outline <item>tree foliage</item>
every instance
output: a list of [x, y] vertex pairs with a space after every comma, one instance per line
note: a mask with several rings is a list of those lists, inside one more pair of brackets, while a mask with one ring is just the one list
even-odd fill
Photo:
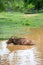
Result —
[[31, 10], [35, 10], [39, 11], [39, 10], [43, 9], [43, 0], [0, 0], [0, 11], [4, 11], [2, 10], [7, 11], [21, 11], [22, 12]]

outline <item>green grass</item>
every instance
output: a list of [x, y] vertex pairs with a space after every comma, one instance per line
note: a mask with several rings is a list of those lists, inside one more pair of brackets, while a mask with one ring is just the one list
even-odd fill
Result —
[[[39, 28], [43, 27], [43, 13], [39, 14], [38, 14], [35, 16], [28, 16], [27, 18], [27, 14], [25, 17], [23, 13], [19, 13], [15, 12], [16, 13], [12, 12], [1, 12], [0, 15], [0, 39], [6, 39], [10, 37], [11, 36], [19, 34], [29, 34], [30, 33], [29, 30], [26, 31], [27, 28]], [[29, 13], [29, 15], [30, 15], [30, 14]]]

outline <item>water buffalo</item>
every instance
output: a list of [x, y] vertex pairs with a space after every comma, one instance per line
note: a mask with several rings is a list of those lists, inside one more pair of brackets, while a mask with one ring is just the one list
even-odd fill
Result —
[[34, 42], [25, 38], [9, 38], [9, 41], [8, 39], [7, 44], [9, 44], [13, 43], [15, 45], [34, 45]]

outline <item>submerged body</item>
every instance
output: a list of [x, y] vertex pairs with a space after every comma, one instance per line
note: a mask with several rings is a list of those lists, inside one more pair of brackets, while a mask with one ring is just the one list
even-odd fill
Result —
[[10, 38], [9, 39], [7, 42], [7, 44], [11, 44], [12, 43], [16, 45], [34, 45], [34, 42], [25, 38], [12, 38], [14, 39]]

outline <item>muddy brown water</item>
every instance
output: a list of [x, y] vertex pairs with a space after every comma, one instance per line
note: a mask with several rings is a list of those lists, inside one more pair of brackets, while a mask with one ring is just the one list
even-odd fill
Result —
[[29, 29], [25, 29], [28, 30], [32, 33], [28, 34], [21, 35], [23, 34], [20, 35], [24, 37], [25, 37], [34, 41], [35, 43], [36, 44], [32, 46], [22, 45], [8, 45], [6, 49], [8, 50], [4, 50], [9, 52], [7, 52], [3, 53], [5, 54], [2, 53], [1, 55], [1, 52], [3, 52], [3, 50], [0, 50], [0, 61], [0, 65], [43, 65], [43, 28], [31, 28]]

